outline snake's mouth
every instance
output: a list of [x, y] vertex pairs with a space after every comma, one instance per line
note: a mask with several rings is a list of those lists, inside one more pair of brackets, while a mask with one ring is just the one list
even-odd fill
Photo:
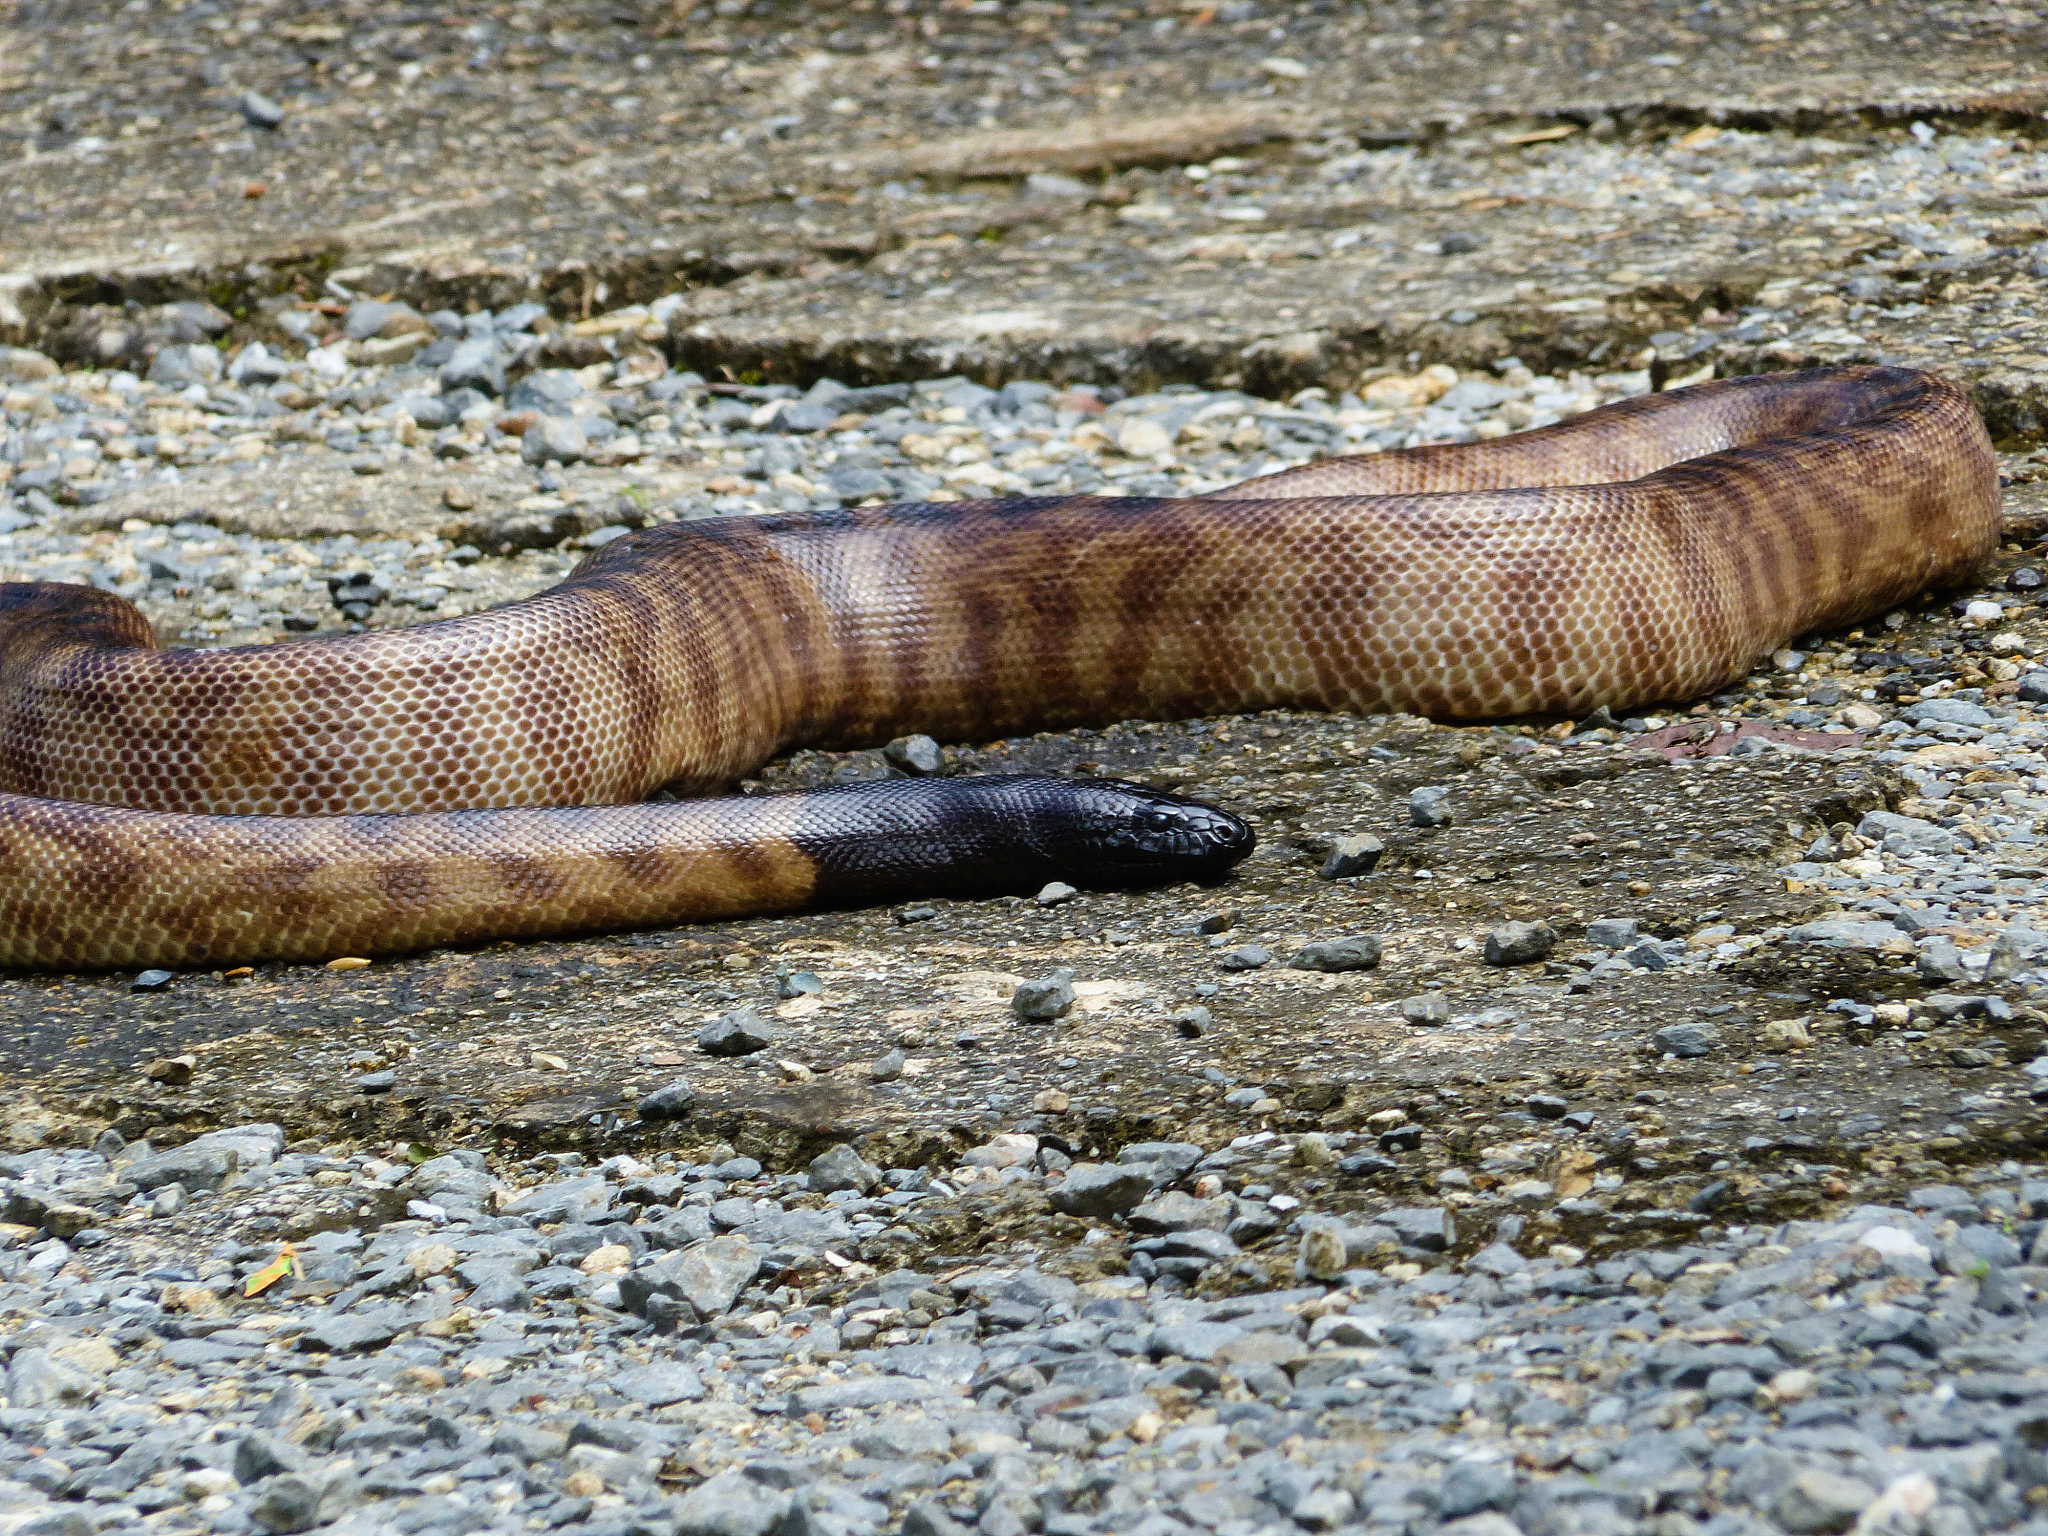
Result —
[[1124, 886], [1219, 878], [1254, 851], [1257, 836], [1245, 821], [1229, 812], [1200, 801], [1124, 781], [1103, 781], [1075, 786], [1077, 802], [1065, 852], [1094, 885]]

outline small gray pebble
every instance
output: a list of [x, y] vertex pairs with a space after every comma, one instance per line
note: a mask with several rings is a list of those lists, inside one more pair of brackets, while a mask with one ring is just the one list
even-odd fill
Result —
[[1587, 924], [1586, 939], [1589, 944], [1616, 950], [1625, 949], [1634, 944], [1639, 934], [1639, 925], [1635, 919], [1623, 918], [1601, 918]]
[[246, 90], [241, 97], [238, 106], [243, 117], [251, 126], [267, 130], [276, 130], [281, 124], [285, 115], [283, 107], [272, 99], [254, 90]]
[[891, 766], [908, 775], [921, 777], [939, 774], [944, 764], [939, 746], [931, 737], [919, 734], [897, 738], [887, 743], [882, 750], [884, 758]]
[[1346, 835], [1334, 839], [1329, 853], [1320, 869], [1321, 878], [1333, 880], [1371, 873], [1384, 851], [1384, 844], [1379, 838], [1368, 835]]
[[494, 337], [473, 335], [459, 342], [438, 371], [443, 390], [473, 389], [492, 397], [502, 395], [505, 385], [505, 362]]
[[1623, 953], [1621, 958], [1634, 969], [1660, 971], [1669, 967], [1670, 957], [1655, 939], [1646, 939]]
[[1437, 991], [1405, 998], [1401, 1001], [1400, 1008], [1404, 1021], [1412, 1026], [1423, 1027], [1440, 1026], [1449, 1022], [1450, 1010], [1445, 995]]
[[1484, 948], [1484, 959], [1489, 965], [1502, 966], [1527, 964], [1547, 958], [1555, 946], [1556, 934], [1546, 922], [1533, 923], [1509, 922], [1496, 927], [1487, 936]]
[[1782, 1527], [1800, 1535], [1844, 1530], [1876, 1498], [1876, 1491], [1864, 1482], [1826, 1469], [1812, 1468], [1800, 1473], [1779, 1496], [1771, 1512]]
[[1965, 979], [1960, 953], [1954, 944], [1946, 938], [1934, 938], [1922, 944], [1919, 951], [1916, 968], [1921, 979], [1941, 983], [1957, 983]]
[[1012, 998], [1012, 1007], [1020, 1018], [1035, 1021], [1048, 1021], [1065, 1016], [1071, 1009], [1075, 1001], [1071, 970], [1060, 968], [1049, 977], [1025, 981], [1016, 988]]
[[508, 412], [534, 411], [542, 415], [569, 416], [572, 402], [589, 393], [579, 376], [570, 370], [548, 369], [531, 373], [510, 389], [505, 402]]
[[236, 1480], [246, 1487], [264, 1478], [286, 1472], [304, 1471], [311, 1463], [307, 1453], [299, 1446], [260, 1431], [246, 1436], [236, 1444], [232, 1467]]
[[1153, 1190], [1153, 1175], [1150, 1167], [1141, 1165], [1077, 1163], [1068, 1168], [1062, 1183], [1050, 1192], [1049, 1199], [1054, 1209], [1070, 1216], [1102, 1218], [1124, 1214], [1136, 1208]]
[[808, 971], [787, 971], [780, 974], [777, 981], [777, 997], [784, 999], [793, 999], [802, 995], [822, 993], [824, 987], [820, 978]]
[[589, 453], [589, 438], [579, 418], [544, 415], [536, 418], [526, 431], [522, 440], [521, 457], [528, 465], [538, 465], [553, 460], [565, 465], [579, 463]]
[[1713, 1051], [1720, 1043], [1719, 1032], [1709, 1025], [1696, 1022], [1684, 1022], [1660, 1028], [1652, 1037], [1653, 1046], [1661, 1053], [1687, 1059], [1702, 1057]]
[[1726, 1204], [1733, 1194], [1732, 1186], [1728, 1180], [1722, 1179], [1707, 1184], [1690, 1197], [1687, 1203], [1687, 1209], [1696, 1214], [1710, 1214]]
[[1336, 939], [1313, 942], [1303, 947], [1288, 963], [1290, 969], [1330, 973], [1349, 972], [1374, 968], [1381, 962], [1383, 942], [1379, 935], [1365, 934]]
[[1430, 828], [1450, 826], [1454, 817], [1447, 804], [1451, 789], [1443, 786], [1421, 786], [1412, 791], [1409, 804], [1411, 822], [1418, 827]]
[[274, 1532], [296, 1532], [309, 1530], [333, 1519], [353, 1496], [353, 1485], [344, 1488], [328, 1480], [307, 1474], [287, 1473], [268, 1479], [255, 1492], [246, 1516], [264, 1530]]
[[830, 1193], [843, 1190], [852, 1190], [864, 1194], [873, 1189], [880, 1178], [880, 1171], [866, 1161], [849, 1145], [841, 1142], [814, 1158], [807, 1167], [811, 1190], [816, 1193]]
[[971, 1529], [949, 1513], [942, 1503], [933, 1497], [914, 1503], [904, 1514], [901, 1527], [902, 1536], [972, 1536]]
[[742, 1056], [763, 1050], [780, 1038], [780, 1030], [751, 1009], [738, 1009], [724, 1015], [701, 1030], [698, 1036], [699, 1049], [709, 1055], [723, 1057]]
[[687, 1115], [695, 1099], [695, 1090], [687, 1080], [677, 1079], [641, 1097], [637, 1106], [638, 1117], [644, 1120], [665, 1120], [682, 1118]]
[[1443, 1252], [1457, 1243], [1457, 1227], [1454, 1213], [1447, 1207], [1426, 1206], [1393, 1209], [1377, 1217], [1376, 1221], [1393, 1229], [1402, 1244], [1432, 1252]]
[[1512, 1505], [1517, 1492], [1513, 1464], [1460, 1458], [1446, 1469], [1440, 1485], [1438, 1513], [1446, 1520], [1453, 1520], [1485, 1510], [1504, 1510]]

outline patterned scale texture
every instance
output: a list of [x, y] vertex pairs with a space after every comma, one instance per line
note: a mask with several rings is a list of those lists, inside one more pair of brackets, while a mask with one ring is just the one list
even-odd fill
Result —
[[0, 845], [18, 880], [0, 906], [0, 964], [208, 963], [409, 948], [466, 938], [635, 926], [801, 906], [815, 885], [815, 860], [759, 802], [635, 805], [655, 789], [711, 794], [793, 745], [861, 746], [915, 729], [952, 741], [1106, 721], [1296, 707], [1478, 718], [1690, 698], [1728, 680], [1796, 635], [1850, 622], [1966, 576], [1997, 542], [1996, 466], [1981, 421], [1951, 385], [1908, 370], [1866, 368], [1728, 381], [1631, 400], [1507, 439], [1327, 461], [1196, 498], [1008, 500], [701, 521], [616, 539], [553, 591], [496, 610], [411, 628], [221, 651], [161, 650], [131, 604], [81, 586], [0, 586]]

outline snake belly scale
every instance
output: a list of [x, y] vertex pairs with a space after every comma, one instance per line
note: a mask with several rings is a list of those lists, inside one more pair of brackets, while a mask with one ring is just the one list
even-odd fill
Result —
[[1968, 575], [1996, 543], [2000, 500], [1988, 436], [1965, 397], [1932, 375], [1864, 367], [1727, 381], [1631, 400], [1508, 438], [1325, 461], [1200, 497], [1140, 500], [1082, 497], [902, 506], [666, 525], [612, 541], [554, 590], [491, 611], [407, 628], [216, 651], [160, 650], [143, 615], [120, 598], [75, 585], [0, 585], [0, 965], [206, 965], [386, 952], [493, 937], [657, 925], [915, 893], [1001, 889], [1103, 860], [1110, 883], [1217, 871], [1250, 850], [1247, 830], [1225, 814], [1141, 789], [968, 779], [790, 796], [642, 803], [656, 789], [710, 795], [793, 745], [862, 746], [910, 731], [969, 741], [1036, 729], [1287, 707], [1478, 718], [1689, 698], [1728, 680], [1794, 636], [1851, 622]]

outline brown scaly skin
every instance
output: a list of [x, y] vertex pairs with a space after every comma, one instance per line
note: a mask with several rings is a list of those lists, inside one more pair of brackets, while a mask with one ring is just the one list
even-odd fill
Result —
[[0, 960], [19, 964], [196, 965], [405, 951], [477, 940], [649, 926], [924, 896], [986, 896], [1066, 879], [1111, 887], [1220, 876], [1253, 849], [1251, 829], [1228, 813], [1132, 784], [989, 775], [950, 781], [880, 781], [803, 794], [640, 804], [299, 818], [162, 814], [0, 794], [0, 846], [29, 877], [0, 885]]
[[0, 963], [25, 966], [222, 963], [407, 948], [493, 936], [641, 926], [798, 907], [814, 896], [813, 854], [783, 824], [802, 801], [631, 805], [659, 787], [714, 792], [792, 745], [863, 745], [912, 730], [963, 740], [1086, 723], [1294, 707], [1474, 718], [1689, 698], [1730, 679], [1796, 635], [1845, 624], [1967, 575], [1996, 542], [2000, 504], [1988, 436], [1964, 396], [1931, 375], [1867, 368], [1743, 379], [1632, 400], [1508, 439], [1328, 461], [1197, 498], [1012, 500], [685, 523], [614, 540], [553, 591], [488, 612], [413, 628], [231, 650], [162, 652], [132, 605], [83, 587], [0, 585]]

